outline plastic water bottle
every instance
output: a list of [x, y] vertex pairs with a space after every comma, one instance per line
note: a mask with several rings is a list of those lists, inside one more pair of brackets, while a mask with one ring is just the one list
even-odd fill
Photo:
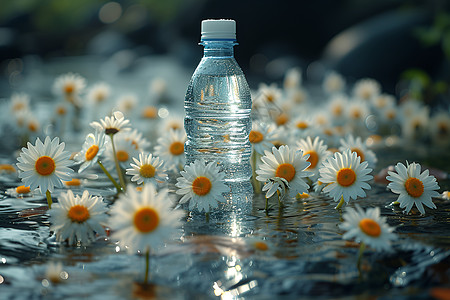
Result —
[[190, 163], [197, 159], [203, 158], [208, 162], [216, 160], [226, 175], [225, 180], [231, 191], [226, 197], [233, 200], [242, 198], [251, 199], [253, 192], [250, 180], [252, 173], [250, 162], [251, 146], [248, 137], [251, 130], [251, 111], [252, 103], [249, 86], [241, 69], [234, 58], [234, 48], [236, 44], [236, 24], [234, 20], [203, 20], [201, 26], [201, 43], [204, 47], [204, 54], [192, 77], [185, 96], [185, 128], [187, 135], [187, 141], [185, 145], [186, 163]]

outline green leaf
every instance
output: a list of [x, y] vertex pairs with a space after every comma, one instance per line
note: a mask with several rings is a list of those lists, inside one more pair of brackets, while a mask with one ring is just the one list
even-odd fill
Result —
[[426, 46], [432, 46], [437, 45], [440, 41], [442, 33], [443, 32], [439, 29], [435, 27], [418, 27], [413, 30], [413, 33], [420, 41], [422, 43]]
[[429, 75], [424, 71], [420, 69], [409, 69], [404, 71], [401, 75], [401, 79], [412, 81], [415, 85], [419, 84], [422, 89], [427, 87], [431, 84], [431, 79]]

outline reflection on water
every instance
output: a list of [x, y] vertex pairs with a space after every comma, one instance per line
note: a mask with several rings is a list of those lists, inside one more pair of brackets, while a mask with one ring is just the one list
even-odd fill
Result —
[[[366, 208], [378, 206], [390, 225], [395, 227], [400, 238], [392, 245], [395, 251], [390, 253], [378, 253], [368, 249], [364, 253], [360, 271], [356, 265], [358, 247], [356, 243], [344, 241], [338, 225], [342, 220], [342, 211], [334, 209], [336, 203], [324, 196], [314, 196], [304, 199], [286, 199], [282, 207], [272, 202], [269, 212], [264, 211], [265, 201], [263, 195], [256, 195], [247, 210], [215, 212], [211, 214], [208, 223], [203, 213], [186, 213], [186, 221], [180, 231], [181, 239], [155, 250], [151, 258], [151, 286], [140, 285], [144, 271], [143, 256], [129, 254], [103, 236], [90, 246], [69, 247], [55, 243], [49, 232], [49, 223], [45, 208], [46, 200], [42, 197], [13, 198], [3, 193], [0, 197], [0, 283], [1, 295], [7, 299], [20, 295], [25, 298], [34, 298], [42, 296], [77, 298], [140, 299], [158, 298], [173, 299], [205, 299], [216, 297], [231, 299], [263, 295], [269, 298], [283, 295], [344, 297], [357, 295], [386, 296], [408, 299], [408, 288], [413, 288], [417, 296], [428, 297], [430, 287], [449, 285], [448, 272], [450, 264], [450, 217], [450, 201], [435, 199], [438, 210], [427, 210], [427, 216], [404, 215], [398, 207], [390, 205], [397, 196], [387, 192], [385, 186], [374, 184], [367, 198], [351, 202], [350, 207], [357, 203]], [[62, 262], [64, 279], [59, 282], [50, 280], [45, 276], [49, 263]], [[111, 188], [101, 188], [101, 177], [88, 187], [91, 194], [103, 195], [108, 202], [114, 201]], [[5, 182], [2, 191], [13, 184]]]

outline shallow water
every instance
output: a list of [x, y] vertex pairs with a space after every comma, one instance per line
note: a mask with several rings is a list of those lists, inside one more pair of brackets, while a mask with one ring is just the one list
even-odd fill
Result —
[[[338, 228], [343, 211], [335, 209], [336, 204], [326, 196], [313, 196], [307, 199], [285, 199], [282, 207], [272, 200], [267, 214], [264, 209], [264, 197], [256, 194], [253, 201], [242, 205], [240, 212], [213, 212], [208, 223], [203, 214], [186, 212], [185, 222], [179, 233], [180, 239], [168, 242], [166, 246], [152, 252], [150, 266], [151, 286], [140, 286], [144, 272], [144, 258], [139, 255], [130, 255], [106, 237], [100, 237], [90, 246], [69, 247], [54, 242], [49, 231], [48, 216], [45, 212], [46, 199], [41, 196], [12, 198], [3, 192], [0, 198], [0, 291], [2, 299], [37, 299], [43, 296], [52, 298], [127, 299], [156, 297], [163, 299], [206, 299], [220, 296], [225, 299], [238, 298], [315, 298], [319, 296], [345, 299], [352, 296], [368, 297], [376, 296], [399, 299], [419, 298], [427, 300], [435, 287], [449, 287], [450, 245], [450, 201], [433, 199], [438, 209], [426, 209], [426, 216], [403, 214], [400, 208], [390, 205], [397, 197], [386, 190], [385, 185], [373, 182], [367, 198], [351, 202], [352, 208], [356, 202], [365, 208], [379, 206], [389, 225], [394, 226], [399, 237], [394, 243], [392, 252], [379, 253], [369, 249], [364, 252], [360, 269], [357, 268], [358, 244], [342, 240], [343, 231]], [[102, 176], [73, 191], [79, 193], [86, 187], [93, 194], [103, 195], [107, 201], [113, 201], [114, 193]], [[44, 278], [48, 262], [63, 262], [62, 283], [54, 284]], [[266, 251], [257, 250], [251, 243], [261, 239], [269, 246]], [[17, 181], [4, 181], [1, 190], [17, 185]], [[396, 155], [386, 154], [382, 165], [386, 165]], [[449, 189], [448, 179], [440, 182], [441, 190]]]

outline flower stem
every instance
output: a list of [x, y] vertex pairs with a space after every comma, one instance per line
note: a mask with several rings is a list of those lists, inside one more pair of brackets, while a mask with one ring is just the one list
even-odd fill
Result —
[[363, 253], [365, 249], [365, 243], [363, 242], [361, 242], [359, 250], [357, 262], [357, 266], [358, 270], [360, 269], [361, 261]]
[[205, 212], [205, 214], [206, 222], [209, 223], [210, 217], [210, 213], [209, 212]]
[[53, 203], [52, 201], [51, 194], [49, 190], [46, 191], [46, 196], [49, 209], [51, 209], [52, 203]]
[[109, 134], [111, 141], [113, 153], [116, 169], [119, 179], [121, 185], [123, 190], [126, 191], [126, 186], [121, 169], [117, 156], [115, 148], [115, 146], [113, 138], [113, 134]]
[[145, 267], [145, 271], [144, 284], [147, 285], [148, 283], [149, 272], [150, 256], [150, 249], [151, 248], [147, 247], [147, 250], [145, 254], [145, 263], [146, 263]]
[[265, 208], [266, 216], [268, 213], [268, 199], [269, 198], [265, 197]]
[[97, 162], [102, 170], [105, 174], [110, 180], [114, 185], [117, 190], [117, 193], [119, 193], [123, 191], [122, 189], [115, 179], [114, 179], [103, 165], [100, 160], [97, 160]]
[[339, 203], [335, 208], [336, 209], [340, 209], [343, 205], [345, 202], [344, 198], [343, 197], [342, 195], [341, 198], [341, 199]]

